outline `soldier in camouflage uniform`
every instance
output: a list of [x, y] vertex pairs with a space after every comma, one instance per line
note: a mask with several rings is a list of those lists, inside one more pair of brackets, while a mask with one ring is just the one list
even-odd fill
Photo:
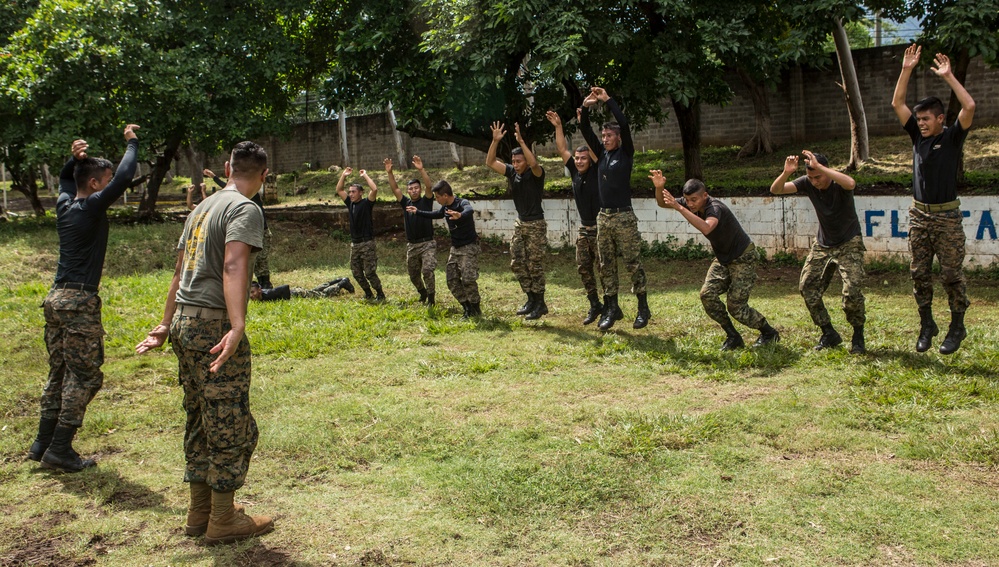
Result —
[[123, 133], [129, 146], [112, 179], [113, 166], [108, 160], [87, 157], [85, 140], [76, 140], [72, 145], [72, 157], [62, 169], [59, 180], [60, 191], [56, 206], [59, 241], [59, 261], [54, 284], [44, 301], [45, 330], [44, 335], [49, 357], [50, 372], [42, 394], [38, 432], [28, 454], [29, 459], [41, 462], [44, 467], [66, 472], [76, 472], [96, 464], [94, 459], [82, 459], [71, 445], [77, 430], [82, 424], [87, 406], [102, 386], [104, 353], [101, 299], [98, 294], [108, 242], [109, 226], [106, 210], [126, 191], [136, 169], [137, 138], [134, 131], [138, 126], [128, 125]]
[[391, 159], [385, 158], [384, 163], [389, 181], [390, 187], [403, 210], [405, 231], [407, 240], [407, 270], [411, 281], [420, 295], [419, 301], [429, 307], [436, 304], [436, 286], [435, 271], [437, 264], [437, 248], [434, 236], [434, 228], [432, 220], [406, 212], [407, 207], [414, 206], [419, 210], [432, 211], [434, 203], [431, 180], [423, 165], [421, 157], [414, 155], [412, 159], [415, 167], [420, 171], [423, 182], [422, 187], [419, 179], [413, 178], [407, 184], [408, 196], [403, 194], [398, 185], [393, 171]]
[[[657, 201], [660, 206], [676, 210], [708, 239], [716, 256], [708, 271], [700, 293], [702, 303], [707, 314], [721, 325], [727, 336], [721, 350], [733, 350], [744, 346], [744, 341], [730, 320], [729, 315], [744, 325], [759, 330], [760, 334], [754, 346], [761, 346], [779, 341], [779, 334], [760, 313], [747, 304], [756, 278], [756, 266], [759, 256], [754, 244], [727, 206], [709, 196], [704, 183], [696, 179], [687, 180], [683, 188], [683, 197], [675, 199], [665, 187], [665, 179], [660, 170], [653, 170], [650, 176], [656, 188]], [[727, 309], [719, 298], [721, 294], [726, 294]]]
[[[358, 184], [350, 184], [348, 189], [344, 190], [345, 178], [352, 173], [352, 168], [348, 167], [342, 171], [336, 189], [337, 193], [346, 205], [349, 219], [351, 240], [350, 264], [353, 276], [365, 293], [365, 300], [385, 301], [385, 297], [380, 280], [377, 274], [377, 255], [373, 232], [373, 210], [377, 197], [377, 186], [364, 170], [360, 170], [360, 177], [365, 180], [370, 190], [366, 198], [363, 195], [363, 187]], [[372, 295], [372, 287], [376, 293]]]
[[[271, 248], [272, 233], [268, 225], [265, 212], [263, 206], [263, 188], [258, 193], [253, 196], [252, 201], [259, 206], [264, 217], [264, 235], [263, 246], [257, 255], [253, 268], [253, 272], [256, 279], [264, 289], [271, 289], [272, 285], [269, 277], [270, 273], [269, 266], [269, 252]], [[219, 189], [226, 187], [226, 181], [209, 169], [203, 169], [203, 175], [212, 179]]]
[[776, 178], [771, 187], [771, 194], [782, 195], [795, 193], [800, 190], [807, 195], [815, 208], [819, 224], [818, 236], [814, 242], [801, 272], [799, 288], [814, 323], [823, 330], [815, 349], [820, 350], [841, 344], [842, 338], [832, 325], [822, 297], [831, 279], [824, 276], [832, 266], [838, 266], [843, 281], [842, 300], [844, 313], [853, 330], [850, 353], [861, 354], [866, 352], [864, 336], [865, 314], [865, 299], [862, 290], [865, 275], [863, 267], [865, 248], [853, 198], [856, 183], [850, 176], [830, 168], [826, 156], [805, 150], [806, 174], [792, 181], [787, 180], [798, 170], [799, 156], [790, 156], [786, 158], [783, 172]]
[[944, 287], [948, 295], [951, 321], [947, 334], [939, 349], [941, 354], [951, 354], [957, 351], [967, 334], [963, 318], [969, 305], [963, 269], [965, 238], [959, 200], [956, 191], [957, 179], [964, 143], [975, 112], [975, 101], [952, 73], [950, 62], [946, 55], [937, 53], [931, 71], [944, 80], [956, 96], [960, 104], [957, 120], [946, 128], [943, 103], [935, 97], [924, 98], [910, 110], [906, 102], [907, 85], [912, 72], [920, 58], [921, 48], [913, 43], [906, 51], [892, 102], [893, 109], [913, 143], [913, 203], [910, 212], [909, 244], [911, 255], [910, 273], [914, 283], [914, 293], [921, 322], [915, 350], [922, 352], [928, 350], [939, 331], [932, 315], [932, 265], [934, 255], [939, 259]]
[[332, 298], [338, 296], [343, 290], [353, 294], [355, 290], [348, 278], [337, 278], [310, 289], [283, 285], [272, 288], [262, 288], [258, 282], [251, 282], [250, 299], [256, 301], [288, 300], [292, 298], [304, 298], [311, 299]]
[[175, 272], [166, 300], [163, 319], [135, 349], [139, 354], [162, 345], [168, 336], [178, 359], [179, 381], [184, 390], [186, 482], [191, 486], [186, 531], [188, 535], [205, 535], [206, 544], [227, 543], [272, 531], [273, 519], [265, 516], [250, 516], [234, 503], [234, 492], [243, 485], [258, 438], [258, 429], [250, 410], [251, 349], [245, 332], [247, 299], [254, 256], [263, 244], [263, 213], [250, 199], [259, 190], [267, 174], [265, 151], [252, 141], [237, 144], [226, 164], [228, 185], [198, 206], [187, 218], [179, 243]]

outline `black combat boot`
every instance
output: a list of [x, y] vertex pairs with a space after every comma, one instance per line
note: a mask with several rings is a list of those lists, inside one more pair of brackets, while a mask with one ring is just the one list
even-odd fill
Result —
[[583, 321], [583, 325], [587, 325], [594, 322], [600, 317], [603, 307], [596, 292], [590, 292], [587, 296], [590, 302], [590, 309]]
[[418, 291], [420, 296], [419, 301], [419, 303], [424, 304], [428, 301], [427, 300], [428, 294], [426, 289], [419, 289]]
[[435, 306], [435, 293], [433, 292], [428, 292], [427, 294], [427, 298], [425, 302], [425, 303], [427, 307], [431, 307]]
[[470, 302], [470, 317], [482, 317], [481, 304], [478, 302]]
[[775, 329], [764, 319], [763, 325], [760, 329], [760, 334], [753, 346], [758, 347], [777, 342], [780, 340], [779, 332]]
[[651, 318], [651, 313], [647, 299], [647, 294], [643, 292], [643, 293], [636, 294], [638, 301], [638, 312], [635, 320], [633, 324], [633, 329], [640, 329], [646, 327]]
[[608, 330], [613, 326], [615, 321], [623, 319], [623, 313], [618, 304], [618, 295], [604, 295], [604, 310], [600, 321], [598, 324], [599, 329], [604, 331]]
[[525, 320], [534, 320], [539, 319], [544, 315], [549, 313], [545, 300], [544, 292], [534, 293], [535, 301], [534, 307], [532, 310], [525, 318]]
[[818, 351], [834, 347], [840, 345], [842, 342], [842, 337], [834, 328], [830, 322], [821, 327], [822, 334], [814, 350]]
[[258, 278], [258, 282], [261, 288], [266, 289], [272, 289], [273, 287], [268, 275], [263, 275]]
[[471, 316], [470, 310], [471, 308], [471, 303], [467, 301], [461, 303], [463, 308], [463, 312], [462, 319], [468, 320]]
[[727, 336], [721, 347], [721, 351], [730, 351], [745, 347], [744, 341], [741, 335], [736, 329], [731, 321], [729, 321], [725, 324], [721, 325]]
[[383, 302], [387, 299], [381, 287], [377, 287], [379, 288], [375, 288], [376, 295], [375, 300], [378, 302]]
[[866, 350], [864, 334], [864, 325], [853, 326], [854, 331], [851, 343], [850, 354], [866, 354]]
[[529, 314], [534, 310], [536, 301], [536, 295], [532, 292], [527, 292], [527, 299], [524, 305], [521, 306], [516, 312], [517, 315], [525, 315]]
[[96, 465], [96, 461], [92, 459], [82, 459], [72, 447], [72, 442], [77, 430], [76, 427], [57, 425], [54, 431], [51, 443], [41, 458], [41, 463], [43, 467], [64, 472], [76, 472]]
[[363, 299], [367, 301], [372, 301], [376, 298], [375, 297], [370, 288], [371, 287], [362, 286], [362, 290], [364, 291], [364, 297]]
[[952, 318], [948, 332], [943, 342], [939, 348], [940, 353], [946, 355], [952, 354], [958, 350], [962, 341], [967, 337], [967, 332], [964, 323], [964, 312], [952, 312]]
[[34, 461], [40, 461], [43, 455], [51, 444], [54, 432], [58, 422], [57, 418], [48, 418], [42, 417], [39, 421], [38, 433], [35, 440], [29, 449], [28, 458]]
[[343, 278], [338, 281], [341, 288], [352, 294], [355, 293], [355, 288], [348, 278]]
[[931, 307], [924, 307], [919, 308], [920, 322], [920, 331], [916, 345], [916, 351], [921, 353], [926, 351], [932, 346], [932, 338], [938, 335], [939, 330], [932, 316], [932, 311]]

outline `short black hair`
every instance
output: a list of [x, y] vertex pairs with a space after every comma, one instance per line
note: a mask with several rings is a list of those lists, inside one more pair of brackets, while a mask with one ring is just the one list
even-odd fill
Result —
[[357, 183], [352, 183], [348, 185], [348, 190], [356, 187], [359, 191], [363, 193], [363, 187], [361, 184]]
[[943, 103], [939, 98], [932, 96], [919, 100], [913, 108], [913, 114], [925, 111], [930, 111], [935, 116], [945, 114]]
[[444, 180], [439, 180], [432, 188], [432, 192], [436, 194], [441, 194], [451, 196], [453, 196], [453, 191], [451, 187], [448, 182]]
[[707, 189], [703, 181], [695, 178], [687, 180], [682, 189], [682, 192], [684, 196], [692, 195]]
[[415, 184], [420, 185], [422, 186], [421, 182], [418, 178], [413, 178], [407, 182], [407, 186]]
[[589, 154], [589, 150], [588, 146], [584, 145], [578, 147], [573, 151], [576, 153], [583, 152], [587, 153], [587, 156]]
[[511, 150], [511, 156], [514, 155], [523, 155], [523, 151], [521, 147], [516, 147]]
[[621, 129], [620, 124], [614, 120], [610, 122], [606, 122], [601, 126], [601, 130], [611, 130], [615, 132], [620, 136]]
[[95, 179], [99, 180], [100, 176], [106, 171], [113, 170], [114, 166], [109, 160], [102, 158], [94, 158], [88, 157], [76, 163], [74, 171], [74, 179], [78, 190], [86, 186], [90, 179]]
[[241, 176], [258, 174], [264, 171], [267, 167], [267, 153], [261, 146], [251, 141], [244, 141], [235, 145], [230, 156], [230, 162], [231, 174], [235, 176]]
[[[829, 162], [826, 156], [822, 154], [818, 153], [813, 153], [816, 160], [822, 165], [829, 168]], [[809, 165], [805, 167], [808, 169], [815, 169]]]

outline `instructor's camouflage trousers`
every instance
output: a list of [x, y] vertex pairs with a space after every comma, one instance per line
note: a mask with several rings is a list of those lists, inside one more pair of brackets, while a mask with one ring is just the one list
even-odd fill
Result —
[[377, 268], [377, 256], [375, 242], [374, 240], [358, 243], [351, 243], [350, 254], [350, 264], [353, 276], [363, 290], [367, 293], [373, 286], [376, 290], [382, 288], [380, 280], [376, 272]]
[[208, 368], [218, 355], [209, 352], [231, 328], [228, 319], [209, 319], [181, 316], [179, 306], [171, 324], [170, 337], [173, 349], [178, 359], [179, 380], [184, 392], [183, 404], [186, 415], [184, 447], [186, 463], [184, 482], [206, 482], [214, 491], [227, 492], [236, 490], [244, 484], [251, 457], [258, 441], [258, 428], [249, 408], [249, 393], [251, 374], [251, 350], [248, 338], [244, 335], [235, 352], [214, 374]]
[[446, 266], [446, 274], [448, 287], [452, 294], [459, 303], [469, 302], [474, 303], [480, 303], [481, 299], [479, 294], [477, 282], [479, 275], [478, 259], [481, 248], [477, 242], [456, 248], [452, 246]]
[[[756, 278], [756, 266], [759, 256], [754, 244], [750, 244], [744, 253], [727, 265], [723, 265], [715, 258], [709, 268], [700, 292], [700, 297], [706, 313], [712, 319], [722, 325], [730, 322], [729, 315], [742, 324], [753, 329], [761, 329], [766, 320], [762, 315], [747, 304]], [[721, 302], [720, 297], [721, 294], [726, 294], [726, 305]]]
[[434, 239], [426, 242], [407, 244], [407, 269], [411, 281], [418, 291], [425, 291], [431, 294], [436, 294], [435, 271], [437, 264], [437, 247]]
[[257, 253], [253, 270], [254, 275], [257, 281], [269, 281], [270, 272], [269, 267], [269, 252], [271, 245], [271, 232], [269, 228], [264, 229], [263, 244], [261, 250]]
[[866, 250], [862, 236], [857, 236], [852, 239], [835, 247], [825, 247], [814, 241], [801, 272], [799, 283], [799, 289], [815, 325], [822, 327], [830, 323], [830, 318], [823, 301], [823, 296], [832, 277], [831, 270], [837, 267], [842, 279], [842, 306], [848, 322], [853, 327], [863, 326], [866, 320], [865, 313], [865, 298], [862, 292], [865, 276], [863, 264]]
[[545, 269], [548, 242], [547, 237], [547, 222], [543, 219], [528, 221], [516, 220], [514, 234], [510, 244], [511, 268], [518, 280], [522, 290], [526, 293], [544, 293], [546, 288]]
[[41, 418], [57, 419], [62, 426], [81, 427], [88, 405], [102, 386], [104, 376], [101, 369], [104, 359], [103, 327], [101, 317], [101, 300], [96, 292], [62, 289], [52, 289], [45, 298], [43, 305], [45, 321], [44, 337], [49, 356], [49, 376], [41, 397]]
[[597, 219], [597, 242], [600, 259], [600, 275], [605, 295], [618, 295], [618, 276], [617, 259], [620, 255], [632, 280], [632, 292], [636, 294], [646, 293], [646, 275], [640, 260], [641, 238], [637, 225], [637, 218], [632, 210], [618, 213], [599, 212]]
[[969, 305], [963, 268], [965, 253], [965, 234], [963, 228], [963, 217], [960, 210], [955, 210], [936, 213], [927, 213], [910, 207], [909, 247], [911, 255], [910, 271], [914, 287], [914, 294], [918, 308], [931, 307], [933, 294], [932, 267], [934, 254], [940, 262], [942, 283], [947, 293], [951, 312], [965, 312]]
[[578, 230], [578, 235], [576, 241], [576, 256], [577, 270], [581, 278], [584, 288], [588, 294], [595, 293], [598, 291], [595, 273], [595, 266], [599, 265], [599, 254], [597, 244], [597, 231], [596, 227], [588, 227], [580, 226]]

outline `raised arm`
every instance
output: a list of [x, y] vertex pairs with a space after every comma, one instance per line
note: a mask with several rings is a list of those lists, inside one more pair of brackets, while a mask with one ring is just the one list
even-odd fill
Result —
[[568, 148], [564, 133], [561, 119], [558, 114], [553, 111], [547, 111], [546, 117], [555, 129], [555, 140], [557, 152], [562, 158], [564, 163], [566, 163], [572, 158], [572, 154]]
[[824, 166], [817, 160], [812, 152], [808, 150], [803, 150], [807, 167], [817, 170], [830, 178], [846, 190], [853, 190], [856, 185], [855, 180], [850, 176], [835, 169]]
[[342, 200], [346, 201], [348, 198], [347, 193], [344, 188], [345, 182], [346, 177], [352, 173], [352, 168], [346, 166], [341, 172], [341, 174], [337, 183], [336, 190], [337, 194]]
[[206, 168], [202, 171], [204, 176], [212, 179], [215, 184], [220, 188], [224, 188], [226, 185], [226, 181], [216, 174], [211, 170]]
[[139, 125], [129, 124], [125, 127], [124, 134], [127, 144], [127, 149], [111, 181], [104, 189], [93, 194], [87, 198], [88, 202], [99, 208], [108, 208], [123, 195], [134, 177], [137, 165], [137, 156], [138, 142], [135, 130], [139, 129]]
[[491, 127], [492, 133], [492, 140], [486, 156], [486, 165], [501, 175], [506, 175], [506, 164], [496, 157], [499, 141], [505, 136], [506, 132], [502, 124], [498, 121], [492, 123]]
[[602, 143], [592, 128], [589, 114], [590, 108], [598, 102], [596, 98], [592, 93], [583, 100], [583, 106], [580, 110], [579, 116], [580, 124], [580, 130], [587, 144], [596, 157], [597, 162], [603, 154], [604, 150]]
[[366, 170], [362, 169], [360, 172], [360, 177], [364, 179], [369, 188], [368, 200], [374, 202], [377, 198], [377, 194], [378, 190], [376, 185], [372, 178], [367, 174]]
[[418, 155], [413, 155], [412, 160], [413, 164], [421, 174], [424, 186], [424, 195], [429, 199], [433, 199], [432, 185], [432, 181], [424, 167], [422, 160]]
[[403, 198], [403, 194], [399, 188], [392, 168], [393, 164], [391, 158], [385, 158], [383, 161], [388, 178], [390, 187], [397, 200], [401, 201]]
[[717, 226], [718, 222], [718, 218], [710, 217], [703, 219], [678, 202], [665, 187], [665, 180], [660, 170], [651, 170], [649, 178], [652, 180], [657, 192], [662, 194], [662, 202], [666, 208], [672, 208], [678, 211], [689, 223], [706, 236], [712, 232]]
[[934, 66], [930, 68], [935, 74], [943, 79], [953, 91], [961, 105], [961, 109], [958, 115], [958, 120], [964, 130], [970, 129], [976, 108], [975, 102], [968, 92], [952, 73], [950, 62], [948, 57], [945, 54], [937, 53], [934, 59]]
[[635, 150], [628, 120], [614, 99], [610, 98], [603, 89], [599, 89], [603, 93], [597, 96], [606, 103], [608, 108], [620, 126], [621, 146], [627, 154], [634, 154]]
[[903, 58], [902, 68], [894, 91], [892, 102], [892, 106], [900, 122], [903, 126], [907, 123], [912, 114], [911, 109], [907, 106], [906, 101], [907, 87], [912, 73], [920, 58], [921, 48], [915, 44], [911, 44], [905, 51]]
[[520, 131], [519, 123], [515, 123], [515, 138], [519, 145], [523, 153], [524, 157], [534, 176], [541, 177], [544, 173], [535, 156], [526, 142], [522, 137]]
[[193, 210], [196, 206], [193, 201], [193, 196], [195, 189], [196, 191], [196, 186], [193, 184], [188, 187], [186, 198], [186, 205], [189, 210]]
[[76, 163], [87, 157], [86, 151], [89, 147], [85, 140], [79, 139], [73, 142], [71, 149], [72, 156], [63, 167], [60, 173], [59, 181], [60, 193], [65, 193], [71, 197], [75, 197], [77, 190], [74, 175]]
[[797, 171], [799, 160], [798, 155], [790, 155], [786, 157], [782, 173], [775, 179], [770, 188], [771, 193], [777, 195], [791, 194], [797, 192], [797, 188], [793, 183], [788, 181], [790, 177]]

